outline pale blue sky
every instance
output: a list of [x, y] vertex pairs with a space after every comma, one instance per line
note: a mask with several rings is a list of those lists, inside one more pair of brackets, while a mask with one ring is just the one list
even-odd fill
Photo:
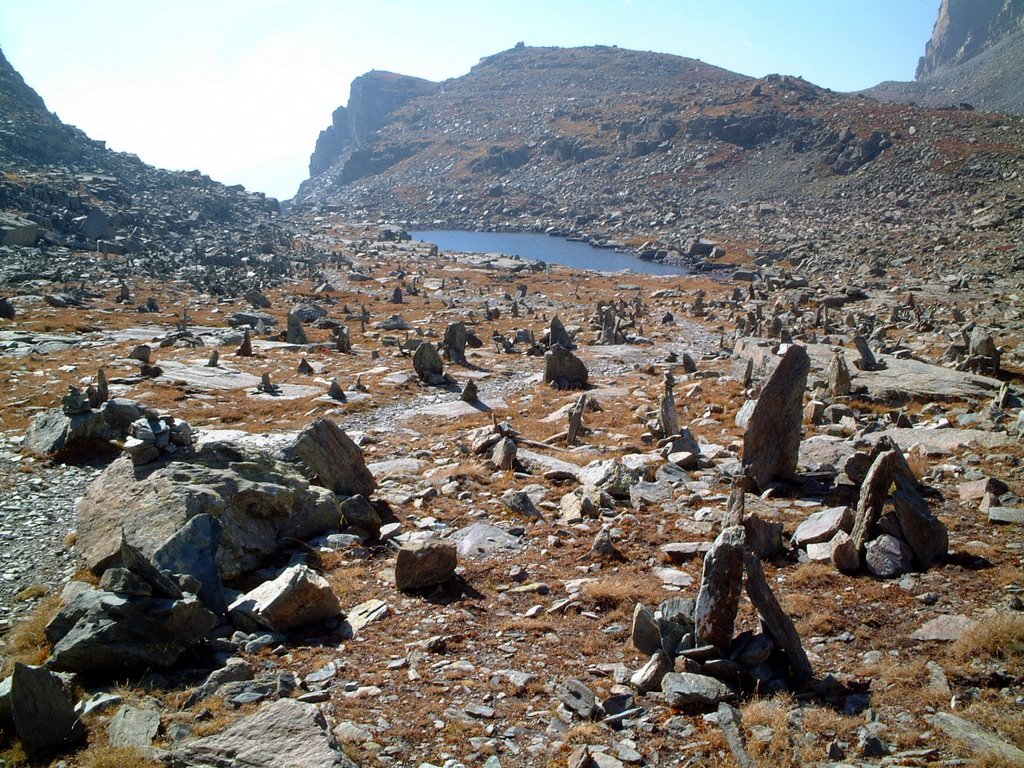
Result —
[[290, 197], [307, 174], [308, 159], [319, 131], [329, 124], [332, 110], [347, 101], [351, 79], [371, 69], [389, 70], [439, 80], [462, 75], [481, 58], [524, 42], [528, 45], [609, 45], [689, 56], [751, 76], [779, 73], [797, 75], [834, 90], [858, 90], [885, 80], [910, 80], [930, 35], [940, 0], [559, 0], [419, 0], [11, 0], [1, 0], [0, 5], [0, 46], [9, 60], [61, 118], [117, 150], [136, 153], [145, 161], [169, 169], [198, 169], [225, 183], [238, 183], [283, 199]]

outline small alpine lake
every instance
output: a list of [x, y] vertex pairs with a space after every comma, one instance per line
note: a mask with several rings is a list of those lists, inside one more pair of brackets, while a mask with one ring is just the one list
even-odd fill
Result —
[[413, 239], [436, 244], [441, 251], [477, 253], [498, 253], [581, 269], [608, 272], [616, 272], [627, 270], [637, 273], [661, 275], [686, 275], [692, 272], [684, 267], [642, 260], [633, 255], [593, 246], [588, 243], [568, 240], [539, 233], [483, 232], [456, 230], [422, 230], [408, 232]]

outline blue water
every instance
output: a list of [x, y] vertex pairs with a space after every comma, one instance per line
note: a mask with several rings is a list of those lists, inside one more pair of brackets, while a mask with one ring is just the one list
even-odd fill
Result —
[[609, 249], [597, 248], [586, 243], [534, 233], [480, 232], [452, 230], [410, 231], [412, 239], [435, 243], [441, 251], [480, 253], [499, 253], [581, 269], [612, 272], [628, 270], [639, 273], [662, 275], [678, 275], [691, 274], [686, 268], [644, 261], [632, 255], [619, 253]]

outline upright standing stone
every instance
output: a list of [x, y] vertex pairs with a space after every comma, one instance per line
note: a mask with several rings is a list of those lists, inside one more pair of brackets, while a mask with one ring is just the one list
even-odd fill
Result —
[[861, 485], [861, 492], [855, 514], [851, 537], [858, 554], [863, 554], [866, 543], [872, 534], [895, 479], [899, 476], [912, 483], [917, 483], [912, 471], [899, 448], [890, 442], [886, 444], [891, 448], [880, 452], [870, 467]]
[[437, 350], [431, 342], [425, 341], [418, 345], [413, 357], [413, 367], [418, 377], [425, 383], [436, 386], [444, 381], [444, 366], [443, 361]]
[[853, 340], [859, 354], [859, 359], [854, 363], [860, 370], [867, 371], [879, 370], [880, 366], [870, 348], [866, 339], [862, 336], [858, 335]]
[[800, 442], [803, 407], [803, 396], [811, 363], [804, 347], [794, 345], [789, 347], [778, 366], [764, 386], [751, 414], [744, 436], [743, 463], [748, 477], [758, 488], [763, 488], [776, 478], [793, 474], [797, 467]]
[[830, 394], [834, 397], [840, 397], [849, 395], [852, 387], [849, 369], [846, 363], [845, 357], [840, 350], [836, 350], [829, 364], [827, 371], [827, 377]]
[[803, 648], [796, 628], [789, 616], [783, 611], [766, 580], [760, 561], [754, 553], [746, 552], [743, 558], [747, 574], [747, 592], [762, 621], [765, 631], [785, 653], [795, 682], [802, 684], [813, 680], [813, 670]]
[[297, 344], [304, 345], [309, 343], [308, 338], [305, 332], [301, 319], [296, 314], [288, 314], [287, 319], [286, 342], [290, 344]]
[[348, 326], [340, 325], [335, 329], [334, 336], [336, 350], [343, 353], [351, 353], [352, 349], [351, 336]]
[[462, 321], [450, 324], [445, 330], [443, 342], [444, 355], [447, 360], [455, 364], [462, 365], [466, 365], [467, 361], [465, 355], [467, 340], [467, 332], [465, 324]]
[[743, 580], [743, 557], [746, 540], [745, 532], [742, 526], [734, 526], [722, 530], [705, 557], [701, 584], [698, 594], [694, 617], [696, 635], [699, 640], [725, 650], [731, 641]]
[[569, 351], [559, 346], [554, 346], [545, 356], [544, 383], [553, 385], [559, 389], [580, 389], [587, 387], [588, 377], [587, 368], [581, 360]]
[[14, 306], [7, 297], [0, 297], [0, 319], [14, 320], [16, 316], [16, 311]]
[[663, 384], [663, 391], [658, 402], [658, 416], [660, 428], [663, 436], [668, 437], [679, 434], [680, 426], [673, 389], [674, 379], [670, 372], [666, 372]]
[[252, 343], [249, 330], [245, 328], [243, 339], [235, 353], [236, 356], [249, 357], [253, 355]]
[[574, 345], [571, 338], [557, 315], [552, 318], [549, 325], [548, 342], [548, 348], [558, 345], [568, 350], [574, 349]]

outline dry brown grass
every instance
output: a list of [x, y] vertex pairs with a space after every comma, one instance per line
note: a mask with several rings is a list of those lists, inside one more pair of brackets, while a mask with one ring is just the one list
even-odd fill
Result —
[[[346, 598], [351, 598], [360, 595], [373, 580], [367, 566], [360, 564], [349, 564], [337, 564], [333, 569], [326, 572], [326, 577], [337, 597], [344, 602]], [[337, 552], [322, 556], [329, 560]]]
[[[763, 765], [780, 766], [796, 766], [796, 762], [790, 730], [789, 715], [795, 705], [791, 696], [779, 696], [771, 699], [754, 700], [746, 704], [741, 710], [742, 720], [746, 730], [748, 749], [753, 757]], [[771, 730], [771, 737], [768, 741], [753, 738], [753, 729], [757, 726], [764, 726]]]
[[101, 746], [90, 749], [83, 753], [79, 768], [158, 768], [163, 764], [158, 761], [146, 758], [144, 754], [136, 748], [126, 747]]
[[999, 612], [981, 619], [951, 646], [950, 653], [956, 660], [965, 661], [972, 658], [997, 659], [1007, 663], [1020, 674], [1024, 669], [1024, 614], [1019, 613]]
[[4, 676], [9, 675], [15, 662], [36, 665], [43, 663], [49, 655], [50, 645], [45, 636], [45, 628], [61, 608], [60, 596], [52, 595], [43, 599], [27, 617], [13, 627], [6, 640], [4, 651], [5, 656], [0, 672]]
[[598, 581], [588, 583], [583, 587], [582, 595], [595, 610], [606, 612], [622, 609], [631, 614], [636, 604], [642, 602], [656, 605], [662, 598], [662, 591], [656, 580], [645, 574], [636, 574], [620, 573]]

